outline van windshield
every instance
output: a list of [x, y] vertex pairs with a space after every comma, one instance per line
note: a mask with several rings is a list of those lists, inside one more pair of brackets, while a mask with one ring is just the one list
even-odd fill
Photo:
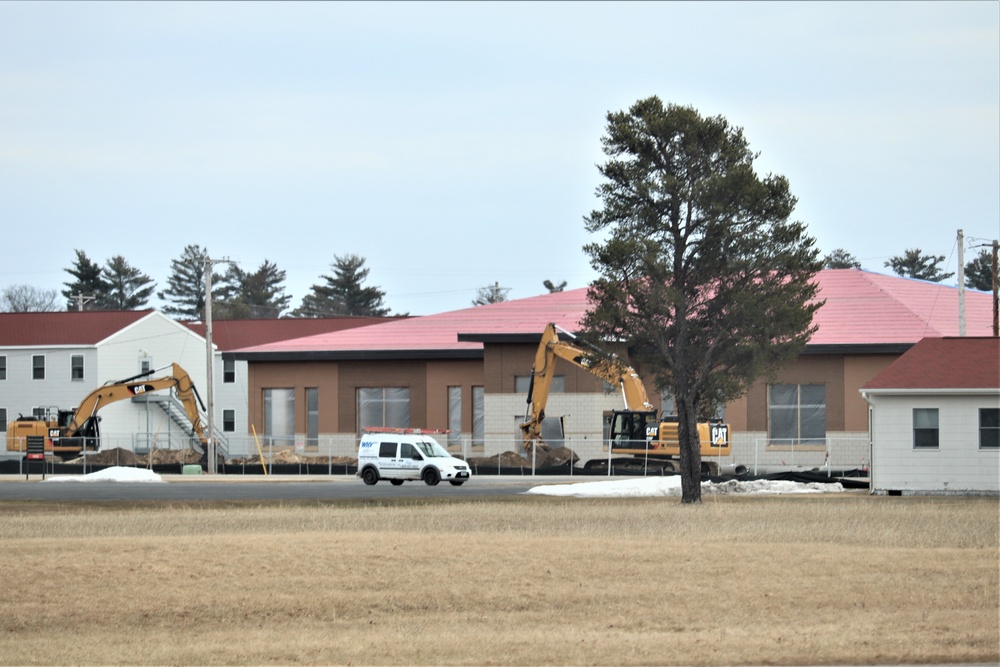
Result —
[[450, 454], [435, 441], [430, 440], [428, 441], [421, 441], [416, 443], [421, 452], [430, 457], [450, 457]]

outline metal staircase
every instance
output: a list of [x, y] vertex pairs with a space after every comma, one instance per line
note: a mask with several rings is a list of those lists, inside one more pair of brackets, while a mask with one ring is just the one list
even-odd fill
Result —
[[[200, 453], [204, 453], [202, 444], [198, 438], [193, 435], [193, 426], [182, 403], [172, 394], [156, 394], [151, 393], [135, 396], [131, 399], [133, 403], [141, 403], [157, 405], [175, 425], [179, 426], [187, 438], [191, 447]], [[228, 440], [220, 429], [216, 426], [213, 437], [215, 442], [216, 454], [228, 459]], [[208, 422], [205, 414], [198, 414], [206, 430]]]

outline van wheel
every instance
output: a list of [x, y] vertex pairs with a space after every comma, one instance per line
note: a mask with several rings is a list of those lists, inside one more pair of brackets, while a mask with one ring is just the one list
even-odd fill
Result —
[[404, 480], [395, 479], [391, 480], [390, 479], [391, 484], [395, 486], [398, 486], [402, 485]]
[[378, 481], [378, 475], [377, 471], [373, 468], [369, 467], [364, 470], [362, 474], [362, 479], [366, 485], [375, 485]]
[[449, 482], [452, 484], [450, 485], [457, 486], [461, 486], [464, 482], [464, 480], [453, 480]]
[[430, 486], [436, 486], [440, 481], [440, 475], [435, 467], [427, 467], [422, 474], [422, 478], [425, 483]]

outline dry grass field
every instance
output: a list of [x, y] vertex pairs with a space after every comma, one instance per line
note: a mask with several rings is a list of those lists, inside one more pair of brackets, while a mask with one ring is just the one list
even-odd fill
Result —
[[0, 664], [228, 665], [285, 664], [426, 665], [821, 665], [963, 662], [993, 663], [1000, 660], [999, 501], [995, 498], [890, 498], [853, 493], [821, 496], [708, 498], [703, 506], [683, 506], [675, 499], [572, 499], [531, 496], [506, 499], [368, 504], [199, 505], [60, 505], [13, 503], [0, 504]]

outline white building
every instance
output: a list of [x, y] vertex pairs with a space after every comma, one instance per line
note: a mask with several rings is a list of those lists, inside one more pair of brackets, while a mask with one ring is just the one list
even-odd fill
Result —
[[888, 494], [933, 493], [1000, 493], [1000, 339], [979, 337], [959, 338], [925, 338], [862, 387], [861, 393], [870, 407], [871, 460], [871, 488], [873, 493]]

